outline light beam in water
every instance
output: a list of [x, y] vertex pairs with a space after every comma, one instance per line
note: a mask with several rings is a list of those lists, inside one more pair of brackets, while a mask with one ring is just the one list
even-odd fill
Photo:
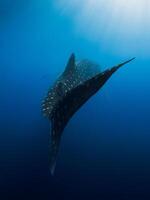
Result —
[[150, 18], [150, 0], [70, 0], [72, 1], [64, 0], [56, 0], [56, 5], [62, 15], [66, 15], [71, 18], [75, 28], [76, 33], [81, 35], [85, 38], [99, 43], [100, 47], [104, 48], [104, 49], [116, 51], [121, 54], [123, 53], [127, 53], [135, 55], [143, 53], [147, 53], [148, 44], [150, 41], [150, 28], [149, 24]]

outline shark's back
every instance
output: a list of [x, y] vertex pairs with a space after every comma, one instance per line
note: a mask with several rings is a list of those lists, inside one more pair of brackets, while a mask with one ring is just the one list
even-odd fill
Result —
[[50, 137], [49, 158], [49, 164], [52, 175], [54, 173], [59, 146], [62, 133], [68, 122], [76, 111], [92, 96], [100, 89], [111, 76], [115, 72], [122, 66], [134, 59], [132, 59], [127, 61], [109, 69], [101, 73], [99, 65], [93, 63], [87, 60], [84, 60], [76, 63], [74, 54], [72, 54], [69, 60], [65, 70], [55, 83], [53, 87], [49, 91], [45, 100], [43, 104], [43, 113], [48, 117], [51, 122], [51, 133]]
[[54, 84], [54, 86], [49, 90], [47, 95], [43, 102], [42, 109], [44, 115], [48, 117], [50, 117], [52, 113], [59, 101], [61, 101], [67, 93], [81, 84], [83, 84], [83, 83], [97, 74], [100, 73], [100, 66], [88, 60], [84, 60], [77, 62], [75, 60], [74, 54], [72, 54], [69, 60], [65, 70], [63, 73]]

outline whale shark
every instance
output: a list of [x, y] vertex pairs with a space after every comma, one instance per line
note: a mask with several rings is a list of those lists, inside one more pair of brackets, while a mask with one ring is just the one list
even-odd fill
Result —
[[58, 153], [62, 134], [67, 124], [71, 118], [86, 102], [88, 100], [96, 93], [97, 93], [111, 76], [120, 68], [126, 64], [130, 62], [136, 58], [133, 58], [101, 72], [99, 65], [86, 59], [80, 61], [76, 61], [74, 52], [70, 57], [64, 71], [49, 90], [46, 97], [43, 101], [42, 106], [42, 111], [45, 117], [47, 117], [51, 122], [51, 130], [48, 150], [49, 148], [49, 166], [51, 174], [53, 175], [55, 170]]

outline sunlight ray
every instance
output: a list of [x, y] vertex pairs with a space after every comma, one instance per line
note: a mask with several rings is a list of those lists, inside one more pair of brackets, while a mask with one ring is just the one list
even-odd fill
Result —
[[[98, 42], [106, 48], [111, 48], [107, 46], [110, 41], [114, 40], [114, 46], [117, 50], [121, 43], [124, 48], [122, 49], [129, 49], [135, 51], [135, 46], [138, 49], [144, 48], [144, 45], [147, 45], [147, 42], [150, 41], [150, 33], [149, 35], [150, 30], [149, 26], [150, 16], [150, 0], [81, 0], [74, 0], [70, 1], [66, 0], [56, 0], [56, 5], [62, 15], [66, 15], [71, 18], [75, 28], [75, 32], [90, 40]], [[141, 42], [141, 36], [145, 38], [145, 42]], [[139, 41], [139, 44], [136, 42]]]

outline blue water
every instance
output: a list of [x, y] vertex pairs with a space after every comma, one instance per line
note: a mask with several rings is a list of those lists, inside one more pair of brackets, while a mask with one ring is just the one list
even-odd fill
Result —
[[[50, 1], [34, 0], [29, 1], [9, 0], [6, 1], [0, 0], [0, 89], [1, 93], [0, 98], [1, 109], [0, 116], [0, 200], [19, 199], [38, 199], [45, 200], [49, 199], [54, 200], [58, 199], [71, 200], [77, 199], [110, 200], [150, 200], [150, 194], [150, 116], [150, 57], [144, 55], [146, 51], [148, 56], [149, 49], [143, 46], [142, 57], [140, 53], [134, 54], [135, 51], [130, 51], [130, 55], [121, 54], [113, 51], [114, 40], [110, 44], [111, 48], [106, 50], [97, 43], [88, 39], [74, 30], [71, 18], [60, 13]], [[81, 108], [71, 120], [65, 130], [63, 135], [55, 176], [51, 176], [48, 169], [48, 138], [50, 131], [50, 122], [41, 115], [41, 102], [49, 87], [63, 71], [68, 58], [73, 51], [78, 58], [87, 58], [97, 62], [102, 65], [102, 69], [111, 66], [135, 56], [136, 60], [119, 70], [96, 95]], [[145, 38], [141, 36], [141, 44]], [[124, 48], [122, 42], [119, 49]]]

